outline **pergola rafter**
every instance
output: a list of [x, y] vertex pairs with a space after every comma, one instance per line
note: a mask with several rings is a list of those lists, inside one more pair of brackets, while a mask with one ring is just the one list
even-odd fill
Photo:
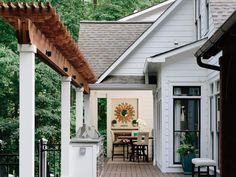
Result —
[[71, 76], [73, 84], [78, 87], [83, 85], [85, 92], [89, 93], [89, 88], [88, 84], [96, 81], [96, 77], [93, 71], [83, 55], [80, 51], [78, 45], [72, 38], [70, 34], [64, 25], [61, 21], [59, 16], [48, 2], [45, 6], [43, 3], [39, 3], [36, 5], [33, 3], [30, 4], [26, 3], [7, 3], [0, 2], [0, 15], [8, 22], [16, 28], [17, 34], [18, 44], [34, 44], [37, 48], [37, 53], [44, 62], [49, 65], [55, 70], [63, 76]]

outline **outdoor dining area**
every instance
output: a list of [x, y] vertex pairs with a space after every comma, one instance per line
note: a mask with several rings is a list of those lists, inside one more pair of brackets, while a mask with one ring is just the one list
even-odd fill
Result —
[[119, 157], [123, 159], [123, 161], [127, 161], [125, 160], [136, 162], [134, 161], [141, 162], [139, 161], [148, 162], [149, 158], [153, 159], [153, 151], [152, 153], [153, 146], [152, 148], [153, 142], [153, 138], [154, 137], [150, 136], [150, 132], [132, 131], [121, 132], [117, 131], [115, 132], [111, 130], [112, 144], [111, 156], [112, 162], [115, 158]]

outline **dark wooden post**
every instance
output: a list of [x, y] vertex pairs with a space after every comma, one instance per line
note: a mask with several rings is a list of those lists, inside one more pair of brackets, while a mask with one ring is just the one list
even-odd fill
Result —
[[230, 35], [224, 44], [223, 55], [220, 60], [221, 72], [220, 76], [221, 84], [220, 96], [221, 102], [221, 114], [220, 118], [221, 122], [220, 127], [220, 144], [221, 148], [220, 157], [220, 165], [221, 177], [235, 177], [236, 165], [236, 38]]

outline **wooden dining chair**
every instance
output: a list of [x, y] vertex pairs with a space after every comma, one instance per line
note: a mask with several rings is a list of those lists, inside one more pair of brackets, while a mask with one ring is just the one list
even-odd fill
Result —
[[134, 142], [132, 146], [133, 146], [132, 149], [132, 154], [133, 152], [132, 157], [134, 162], [135, 158], [135, 156], [138, 160], [139, 163], [139, 158], [142, 157], [143, 157], [143, 162], [144, 160], [148, 161], [148, 152], [149, 136], [149, 132], [139, 132], [138, 139], [137, 137], [137, 142]]
[[[123, 160], [125, 160], [125, 147], [128, 146], [128, 142], [120, 139], [116, 138], [113, 131], [110, 131], [111, 135], [112, 145], [112, 162], [115, 155], [116, 156], [123, 156]], [[122, 147], [122, 152], [116, 153], [117, 150], [114, 150], [118, 148], [118, 147]]]

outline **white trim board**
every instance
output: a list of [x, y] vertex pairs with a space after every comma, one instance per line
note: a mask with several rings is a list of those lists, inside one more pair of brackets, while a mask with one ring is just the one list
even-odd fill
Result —
[[168, 51], [163, 53], [163, 54], [158, 55], [155, 57], [150, 57], [146, 59], [144, 67], [144, 71], [142, 72], [146, 73], [148, 69], [148, 65], [154, 63], [161, 63], [165, 62], [166, 58], [183, 53], [191, 50], [198, 47], [200, 48], [207, 40], [208, 39], [202, 39], [204, 40], [200, 40], [195, 42], [178, 48], [170, 50], [168, 53]]
[[159, 18], [138, 38], [121, 56], [102, 74], [99, 78], [96, 83], [100, 83], [116, 68], [131, 52], [147, 37], [162, 21], [166, 19], [166, 17], [170, 15], [178, 6], [183, 0], [176, 0]]
[[172, 5], [170, 4], [176, 1], [174, 0], [170, 0], [166, 1], [151, 7], [141, 11], [125, 17], [120, 19], [121, 20], [117, 20], [122, 22], [132, 20], [134, 18], [139, 17], [146, 14], [147, 13], [151, 12], [155, 10], [157, 10], [162, 7], [166, 5]]

